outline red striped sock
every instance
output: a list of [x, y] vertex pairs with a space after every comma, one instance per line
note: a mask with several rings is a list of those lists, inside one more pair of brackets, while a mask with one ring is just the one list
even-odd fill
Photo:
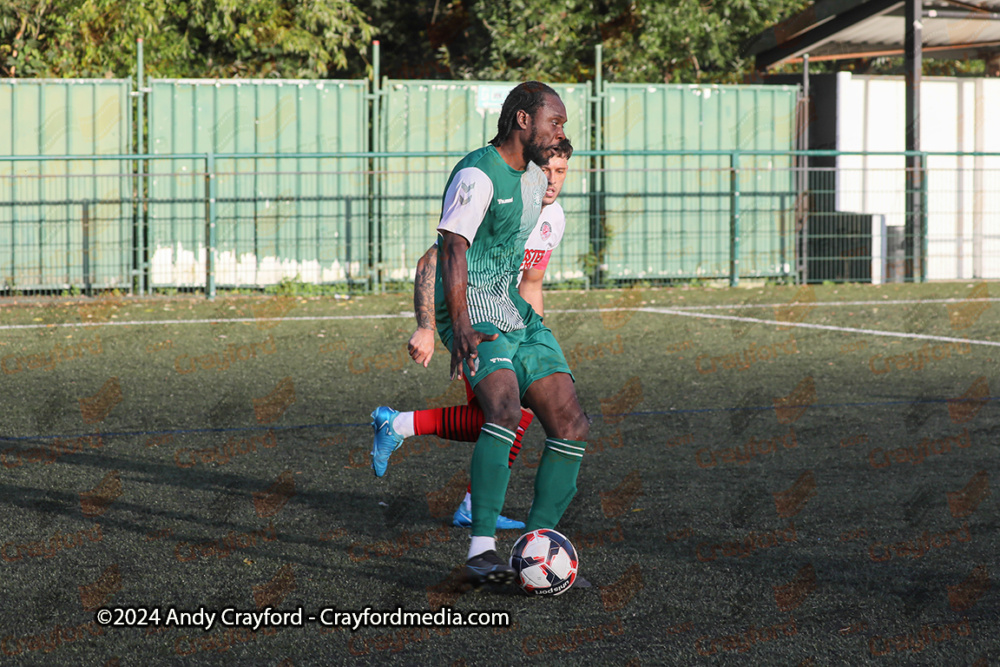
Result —
[[414, 411], [414, 429], [415, 435], [440, 435], [443, 427], [443, 408], [437, 408], [435, 409], [430, 409]]
[[521, 407], [522, 416], [516, 431], [516, 435], [509, 454], [509, 466], [512, 466], [518, 455], [521, 450], [522, 438], [527, 429], [533, 421], [533, 413]]
[[439, 435], [446, 439], [465, 442], [476, 442], [485, 422], [485, 415], [477, 405], [463, 405], [443, 408], [442, 429]]

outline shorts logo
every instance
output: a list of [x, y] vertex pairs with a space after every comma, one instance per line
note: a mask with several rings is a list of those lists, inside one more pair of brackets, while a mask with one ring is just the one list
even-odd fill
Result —
[[513, 203], [513, 198], [503, 199], [498, 198], [497, 200], [497, 204], [506, 204]]
[[499, 357], [489, 359], [491, 363], [505, 362], [509, 364], [513, 364], [509, 358]]
[[547, 240], [551, 236], [552, 230], [551, 224], [548, 222], [543, 222], [540, 229], [540, 235], [543, 240]]

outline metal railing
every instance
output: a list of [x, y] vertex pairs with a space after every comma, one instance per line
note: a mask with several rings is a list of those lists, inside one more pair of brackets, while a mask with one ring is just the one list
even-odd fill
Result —
[[[198, 290], [212, 298], [220, 289], [266, 289], [297, 282], [340, 290], [379, 291], [388, 284], [411, 281], [416, 261], [434, 240], [444, 184], [460, 153], [365, 153], [116, 155], [110, 156], [0, 156], [0, 295], [116, 290], [140, 294], [169, 290]], [[567, 232], [547, 271], [549, 283], [600, 287], [640, 281], [772, 280], [796, 282], [885, 282], [897, 280], [1000, 279], [1000, 153], [920, 153], [919, 206], [907, 210], [906, 153], [852, 153], [829, 151], [578, 151], [560, 201], [567, 213]], [[389, 169], [390, 158], [420, 158], [430, 168]]]

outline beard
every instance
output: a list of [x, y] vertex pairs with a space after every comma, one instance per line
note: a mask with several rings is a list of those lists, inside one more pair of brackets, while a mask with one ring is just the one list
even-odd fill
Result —
[[534, 162], [537, 166], [541, 167], [547, 164], [549, 156], [549, 149], [541, 145], [537, 142], [537, 128], [533, 127], [523, 147], [523, 158], [527, 161]]

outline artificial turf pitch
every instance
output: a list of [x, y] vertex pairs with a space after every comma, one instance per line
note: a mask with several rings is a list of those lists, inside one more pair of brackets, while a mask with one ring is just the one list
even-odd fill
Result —
[[[988, 300], [992, 285], [951, 283], [926, 285], [644, 289], [547, 295], [547, 319], [574, 369], [580, 401], [594, 422], [575, 497], [559, 527], [578, 547], [582, 574], [595, 586], [551, 599], [530, 599], [512, 591], [462, 592], [454, 580], [466, 554], [468, 530], [449, 526], [451, 513], [464, 492], [472, 445], [423, 437], [410, 440], [394, 455], [386, 478], [375, 479], [369, 467], [369, 412], [378, 405], [417, 409], [463, 401], [464, 390], [447, 380], [447, 356], [440, 348], [427, 370], [410, 363], [404, 348], [413, 326], [408, 295], [331, 298], [266, 297], [56, 300], [0, 304], [0, 408], [0, 664], [104, 665], [199, 664], [547, 664], [986, 665], [1000, 661], [997, 510], [1000, 366], [1000, 305]], [[435, 610], [510, 612], [508, 627], [325, 627], [316, 622], [285, 628], [98, 627], [94, 611], [103, 606], [192, 611], [257, 610], [270, 606], [282, 610]], [[526, 517], [544, 434], [534, 423], [513, 471], [504, 515]], [[499, 550], [509, 549], [517, 534], [500, 533]]]

